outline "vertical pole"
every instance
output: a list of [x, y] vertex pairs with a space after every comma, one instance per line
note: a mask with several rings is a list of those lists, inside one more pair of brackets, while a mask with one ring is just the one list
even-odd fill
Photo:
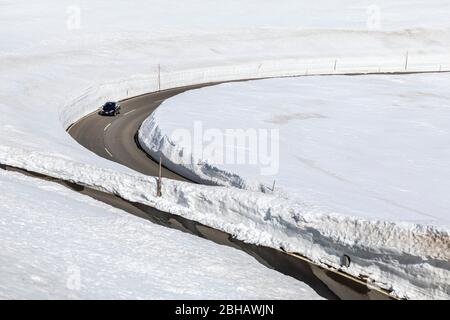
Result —
[[334, 71], [336, 71], [337, 65], [337, 58], [334, 63]]
[[158, 91], [161, 91], [161, 67], [159, 63], [158, 66]]
[[405, 71], [407, 71], [408, 65], [409, 52], [407, 50], [406, 54], [405, 63]]
[[159, 162], [159, 167], [157, 183], [157, 197], [161, 197], [162, 194], [161, 189], [161, 181], [162, 163], [162, 159], [160, 155]]
[[276, 181], [275, 180], [273, 181], [272, 192], [274, 192], [275, 185]]

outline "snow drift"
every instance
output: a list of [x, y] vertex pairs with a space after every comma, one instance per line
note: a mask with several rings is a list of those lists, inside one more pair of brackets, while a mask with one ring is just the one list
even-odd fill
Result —
[[[0, 162], [2, 163], [88, 186], [95, 189], [118, 195], [125, 199], [149, 205], [163, 211], [183, 216], [228, 233], [243, 241], [299, 253], [322, 265], [342, 268], [348, 273], [366, 278], [375, 285], [392, 291], [395, 296], [410, 298], [448, 298], [450, 259], [448, 247], [450, 235], [448, 230], [408, 223], [398, 223], [368, 220], [336, 214], [323, 214], [320, 209], [304, 204], [293, 203], [275, 196], [231, 188], [195, 185], [163, 179], [162, 198], [155, 197], [156, 189], [156, 178], [135, 174], [121, 173], [38, 153], [7, 149], [0, 147]], [[341, 258], [344, 253], [353, 259], [349, 268], [341, 267]], [[5, 154], [15, 155], [5, 158]]]

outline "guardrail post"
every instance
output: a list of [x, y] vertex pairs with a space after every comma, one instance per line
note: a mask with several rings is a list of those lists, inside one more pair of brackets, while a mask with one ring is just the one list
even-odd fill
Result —
[[158, 91], [161, 91], [161, 66], [162, 65], [158, 64]]
[[162, 167], [162, 158], [160, 155], [159, 162], [159, 167], [157, 183], [157, 192], [156, 196], [159, 197], [163, 196], [162, 195], [161, 188], [162, 179], [161, 177]]
[[407, 50], [405, 60], [405, 71], [407, 71], [408, 65], [409, 52]]

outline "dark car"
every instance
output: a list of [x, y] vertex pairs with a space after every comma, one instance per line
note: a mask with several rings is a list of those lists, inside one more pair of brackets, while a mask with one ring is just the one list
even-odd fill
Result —
[[118, 114], [120, 114], [120, 104], [117, 102], [106, 102], [101, 108], [99, 113], [102, 115], [107, 115], [114, 116]]

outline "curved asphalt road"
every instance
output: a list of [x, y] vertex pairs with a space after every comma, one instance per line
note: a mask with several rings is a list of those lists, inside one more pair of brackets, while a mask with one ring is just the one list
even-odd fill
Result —
[[[158, 176], [159, 164], [149, 157], [136, 143], [135, 137], [141, 124], [164, 100], [188, 90], [214, 85], [219, 83], [204, 84], [182, 87], [146, 94], [121, 101], [121, 114], [114, 117], [98, 115], [98, 110], [84, 117], [70, 127], [67, 131], [73, 138], [86, 148], [100, 156], [119, 163], [147, 175]], [[316, 266], [297, 257], [282, 268], [278, 265], [285, 263], [290, 256], [289, 254], [274, 258], [274, 254], [270, 253], [270, 257], [265, 263], [271, 259], [275, 269], [286, 269], [284, 273], [288, 275], [291, 271], [296, 278], [300, 274], [302, 278], [305, 274], [314, 279], [308, 283], [323, 292], [323, 282], [332, 289], [332, 294], [328, 293], [322, 294], [328, 298], [333, 298], [333, 294], [338, 294], [340, 298], [363, 299], [382, 299], [391, 298], [387, 294], [377, 290], [369, 289], [366, 285], [339, 273], [329, 271]], [[163, 177], [184, 181], [188, 180], [164, 167], [161, 173]], [[248, 252], [257, 256], [270, 250], [278, 254], [281, 252], [267, 248], [261, 248], [255, 246]], [[152, 218], [157, 210], [150, 208]], [[210, 236], [199, 235], [210, 239]], [[122, 206], [115, 204], [118, 208]]]
[[[141, 150], [136, 142], [135, 137], [141, 124], [164, 100], [183, 92], [189, 90], [212, 85], [213, 83], [170, 89], [158, 92], [146, 94], [121, 101], [121, 112], [117, 117], [99, 115], [97, 111], [86, 116], [68, 128], [68, 133], [79, 143], [91, 151], [102, 157], [119, 163], [144, 174], [154, 176], [158, 176], [158, 164], [154, 161], [142, 150]], [[163, 167], [162, 176], [167, 178], [184, 181], [188, 181], [185, 178]]]

